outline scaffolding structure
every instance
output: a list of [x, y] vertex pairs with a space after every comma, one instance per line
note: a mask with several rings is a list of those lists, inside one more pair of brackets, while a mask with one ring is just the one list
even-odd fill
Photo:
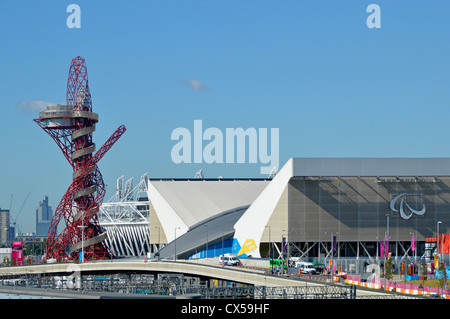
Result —
[[144, 256], [150, 251], [149, 216], [149, 201], [147, 193], [148, 181], [148, 174], [146, 173], [140, 177], [139, 185], [133, 186], [133, 178], [130, 178], [124, 182], [124, 176], [118, 177], [116, 185], [116, 192], [109, 200], [101, 205], [99, 213], [99, 220], [101, 227], [107, 231], [107, 237], [106, 244], [116, 257], [133, 257]]

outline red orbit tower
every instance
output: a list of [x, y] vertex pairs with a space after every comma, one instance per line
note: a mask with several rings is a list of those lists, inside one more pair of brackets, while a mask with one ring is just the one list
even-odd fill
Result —
[[[69, 71], [66, 98], [66, 105], [49, 105], [34, 121], [52, 137], [73, 169], [73, 180], [55, 211], [48, 233], [46, 257], [58, 259], [77, 258], [80, 251], [84, 251], [84, 259], [104, 259], [113, 257], [105, 242], [106, 234], [99, 225], [97, 214], [105, 196], [105, 187], [102, 176], [97, 166], [98, 162], [122, 135], [126, 130], [123, 125], [119, 127], [100, 149], [95, 152], [96, 147], [91, 136], [95, 130], [98, 119], [98, 114], [92, 112], [92, 102], [90, 93], [85, 60], [79, 56], [73, 59]], [[66, 227], [58, 236], [57, 228], [63, 217]]]

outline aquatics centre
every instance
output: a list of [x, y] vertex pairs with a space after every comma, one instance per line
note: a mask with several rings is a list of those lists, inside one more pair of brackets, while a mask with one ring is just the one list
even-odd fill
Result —
[[161, 258], [197, 258], [218, 256], [224, 253], [232, 253], [242, 257], [253, 257], [258, 258], [295, 256], [311, 260], [331, 255], [335, 257], [373, 257], [381, 255], [380, 245], [395, 256], [422, 258], [430, 255], [430, 238], [436, 238], [436, 233], [449, 234], [450, 218], [450, 158], [291, 158], [272, 179], [149, 179], [148, 185], [150, 242], [156, 247], [152, 253]]

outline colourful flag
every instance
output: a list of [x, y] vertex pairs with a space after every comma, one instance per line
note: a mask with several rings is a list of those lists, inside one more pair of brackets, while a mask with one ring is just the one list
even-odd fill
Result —
[[444, 237], [443, 240], [443, 254], [447, 254], [448, 255], [450, 253], [449, 248], [450, 241], [449, 234], [446, 234], [442, 236]]
[[384, 253], [384, 244], [381, 240], [380, 243], [380, 257], [384, 257], [385, 256]]
[[439, 234], [438, 238], [437, 239], [438, 249], [439, 247], [438, 252], [440, 254], [449, 254], [449, 234]]
[[413, 235], [411, 239], [411, 250], [414, 251], [415, 251], [415, 236]]
[[333, 236], [333, 251], [336, 251], [336, 247], [337, 249], [336, 244], [336, 236]]

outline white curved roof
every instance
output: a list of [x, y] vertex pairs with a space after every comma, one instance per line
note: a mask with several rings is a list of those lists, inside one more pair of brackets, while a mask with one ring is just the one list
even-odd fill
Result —
[[196, 179], [184, 180], [158, 179], [150, 179], [148, 187], [148, 196], [165, 231], [169, 242], [174, 239], [175, 234], [174, 229], [179, 227], [176, 233], [178, 237], [195, 225], [226, 211], [236, 208], [252, 204], [253, 202], [268, 184], [271, 180], [257, 179], [224, 179], [218, 180]]

